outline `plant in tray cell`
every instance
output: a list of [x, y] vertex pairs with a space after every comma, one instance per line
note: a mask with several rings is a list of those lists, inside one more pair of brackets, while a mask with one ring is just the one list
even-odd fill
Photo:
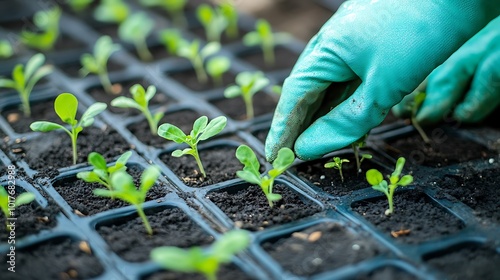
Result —
[[180, 157], [184, 155], [190, 155], [194, 157], [201, 173], [206, 178], [206, 173], [203, 167], [198, 150], [198, 143], [208, 139], [220, 133], [225, 128], [227, 121], [226, 117], [222, 116], [216, 118], [208, 122], [208, 118], [206, 116], [202, 116], [194, 122], [192, 130], [188, 136], [179, 128], [171, 124], [162, 124], [158, 129], [158, 135], [168, 140], [174, 141], [179, 144], [185, 143], [190, 147], [182, 150], [179, 149], [172, 152], [172, 156], [176, 157]]
[[129, 6], [122, 0], [102, 0], [99, 5], [94, 11], [94, 18], [98, 21], [110, 23], [114, 23], [118, 24], [124, 21], [129, 16], [130, 10]]
[[360, 153], [360, 149], [366, 146], [366, 139], [368, 135], [364, 136], [353, 143], [352, 142], [351, 146], [353, 150], [356, 161], [357, 172], [359, 173], [362, 171], [361, 168], [361, 163], [366, 159], [372, 159], [372, 155], [367, 153], [363, 153], [363, 154]]
[[217, 56], [212, 58], [211, 58], [207, 61], [206, 66], [206, 70], [207, 72], [211, 77], [214, 82], [215, 86], [219, 87], [222, 86], [223, 82], [223, 74], [227, 72], [230, 68], [231, 64], [231, 60], [227, 57], [223, 56]]
[[325, 163], [324, 167], [327, 168], [333, 168], [339, 170], [340, 178], [341, 176], [341, 181], [344, 182], [343, 172], [342, 171], [342, 164], [350, 161], [346, 159], [342, 159], [339, 157], [335, 157], [334, 156], [333, 161]]
[[81, 12], [87, 8], [94, 0], [66, 0], [65, 3], [69, 6], [70, 6], [72, 10], [78, 13]]
[[180, 28], [183, 28], [187, 26], [187, 22], [184, 14], [184, 10], [188, 0], [140, 0], [141, 4], [147, 7], [155, 6], [160, 7], [166, 11], [170, 16], [174, 25]]
[[127, 170], [126, 164], [133, 152], [129, 151], [120, 156], [117, 160], [114, 165], [108, 167], [105, 158], [100, 154], [96, 152], [90, 153], [88, 157], [88, 163], [93, 166], [93, 171], [84, 171], [77, 173], [77, 178], [81, 179], [89, 183], [98, 183], [106, 187], [110, 190], [114, 190], [111, 179], [112, 175], [118, 172]]
[[424, 101], [426, 97], [426, 93], [424, 92], [416, 92], [418, 93], [414, 94], [413, 98], [408, 104], [409, 108], [408, 108], [411, 113], [411, 120], [412, 124], [417, 130], [421, 136], [425, 143], [430, 143], [430, 139], [429, 138], [423, 129], [418, 122], [416, 118], [417, 113], [419, 109]]
[[80, 60], [82, 65], [80, 72], [85, 76], [91, 73], [98, 75], [101, 83], [106, 92], [111, 93], [113, 91], [111, 83], [108, 76], [107, 65], [109, 59], [112, 54], [120, 49], [120, 45], [116, 44], [113, 44], [112, 39], [108, 36], [102, 36], [97, 40], [93, 51], [93, 55], [88, 53], [82, 55]]
[[0, 40], [0, 59], [4, 59], [12, 57], [14, 53], [12, 46], [8, 40]]
[[257, 92], [261, 90], [269, 84], [269, 79], [265, 77], [262, 72], [240, 72], [236, 77], [236, 85], [229, 86], [224, 92], [224, 96], [227, 98], [232, 98], [240, 96], [242, 97], [246, 107], [247, 119], [251, 119], [254, 117], [253, 102], [253, 97]]
[[187, 58], [191, 63], [196, 73], [198, 81], [204, 84], [208, 82], [208, 77], [204, 67], [204, 63], [207, 58], [220, 50], [220, 44], [216, 42], [209, 43], [200, 49], [200, 40], [194, 40], [190, 43], [188, 43], [179, 45], [178, 54], [181, 57]]
[[177, 29], [171, 28], [167, 28], [169, 29], [165, 29], [160, 32], [159, 37], [160, 42], [164, 45], [170, 55], [177, 55], [179, 49], [182, 43], [183, 44], [187, 44], [187, 42], [183, 39], [181, 34], [179, 30]]
[[0, 78], [0, 88], [11, 88], [17, 91], [20, 98], [24, 115], [28, 117], [31, 116], [31, 109], [29, 100], [32, 91], [37, 82], [44, 77], [52, 72], [52, 66], [48, 65], [43, 65], [45, 61], [45, 56], [39, 53], [33, 56], [25, 65], [21, 64], [17, 64], [12, 71], [12, 79], [4, 79]]
[[15, 207], [19, 207], [19, 206], [31, 203], [35, 198], [35, 194], [28, 192], [24, 192], [20, 194], [15, 198], [15, 188], [9, 188], [8, 192], [4, 187], [0, 185], [0, 207], [2, 211], [6, 218], [6, 223], [8, 227], [9, 223], [8, 219], [12, 216], [11, 214]]
[[112, 100], [111, 105], [116, 107], [123, 108], [134, 108], [140, 110], [146, 118], [148, 122], [152, 135], [157, 135], [158, 123], [165, 113], [159, 112], [153, 115], [149, 109], [149, 103], [151, 99], [155, 96], [156, 92], [156, 87], [152, 85], [145, 90], [142, 85], [138, 84], [134, 84], [130, 89], [133, 99], [131, 98], [121, 96], [116, 98]]
[[156, 166], [150, 166], [145, 169], [141, 176], [141, 182], [139, 188], [136, 187], [132, 176], [122, 170], [115, 172], [111, 177], [111, 183], [113, 187], [113, 190], [105, 189], [98, 189], [94, 190], [94, 194], [98, 196], [120, 199], [134, 206], [143, 222], [148, 234], [152, 236], [153, 231], [144, 212], [142, 204], [145, 202], [147, 193], [154, 185], [160, 174], [159, 168]]
[[208, 248], [196, 247], [192, 247], [188, 249], [184, 249], [170, 246], [160, 247], [153, 249], [150, 255], [152, 260], [163, 268], [167, 270], [189, 273], [200, 273], [204, 275], [207, 280], [216, 280], [217, 273], [221, 264], [225, 264], [230, 263], [234, 255], [246, 249], [250, 242], [251, 236], [247, 231], [241, 230], [233, 230], [223, 234], [221, 237]]
[[264, 58], [265, 63], [269, 66], [275, 64], [275, 58], [274, 49], [277, 44], [281, 44], [286, 42], [290, 40], [291, 36], [287, 33], [279, 32], [281, 33], [273, 33], [271, 26], [267, 20], [259, 19], [256, 23], [256, 30], [248, 33], [243, 37], [243, 43], [248, 46], [260, 46], [262, 50]]
[[43, 51], [51, 50], [53, 47], [59, 36], [59, 23], [61, 15], [61, 10], [57, 5], [55, 7], [49, 10], [44, 11], [40, 11], [35, 14], [33, 18], [33, 22], [37, 29], [36, 32], [25, 30], [21, 31], [20, 38], [22, 43], [29, 47]]
[[211, 42], [219, 42], [220, 44], [220, 39], [221, 35], [228, 26], [228, 21], [219, 9], [214, 8], [207, 4], [201, 4], [196, 11], [197, 17], [200, 22], [203, 26], [205, 30], [207, 40]]
[[76, 97], [69, 93], [61, 93], [56, 99], [54, 103], [55, 112], [60, 117], [61, 121], [69, 125], [71, 129], [68, 129], [62, 125], [46, 121], [37, 121], [31, 124], [30, 127], [33, 131], [44, 132], [49, 132], [55, 130], [63, 130], [70, 136], [72, 144], [73, 158], [73, 164], [76, 164], [77, 160], [77, 138], [80, 132], [86, 127], [91, 126], [94, 122], [95, 116], [106, 110], [107, 104], [98, 102], [92, 105], [84, 112], [79, 121], [76, 118], [78, 107], [78, 101]]
[[219, 4], [219, 8], [220, 12], [225, 18], [227, 22], [226, 35], [228, 38], [235, 39], [239, 36], [238, 21], [238, 13], [234, 5], [233, 1], [229, 0], [225, 0], [227, 1], [223, 1]]
[[124, 41], [130, 43], [134, 45], [139, 56], [141, 60], [145, 61], [149, 61], [153, 58], [147, 46], [146, 39], [150, 34], [153, 30], [154, 26], [154, 22], [146, 13], [142, 12], [138, 12], [129, 17], [123, 22], [119, 25], [118, 33], [119, 37]]
[[273, 187], [275, 179], [289, 168], [295, 159], [295, 156], [292, 150], [288, 148], [284, 148], [280, 149], [276, 158], [272, 163], [273, 169], [270, 170], [267, 175], [261, 175], [259, 170], [260, 168], [260, 164], [255, 154], [251, 148], [245, 145], [240, 145], [236, 151], [236, 157], [244, 166], [243, 170], [237, 171], [237, 176], [242, 179], [250, 183], [259, 185], [264, 193], [269, 203], [270, 207], [273, 207], [273, 203], [281, 199], [283, 197], [279, 194], [273, 193]]
[[413, 182], [413, 177], [410, 175], [405, 175], [401, 177], [401, 173], [405, 163], [405, 158], [401, 157], [397, 161], [395, 170], [389, 177], [388, 175], [389, 182], [383, 179], [382, 173], [375, 169], [371, 169], [366, 172], [366, 178], [369, 184], [372, 185], [372, 188], [385, 194], [388, 200], [389, 205], [389, 209], [385, 210], [385, 215], [389, 215], [394, 212], [393, 199], [394, 193], [397, 187], [402, 186], [407, 186]]

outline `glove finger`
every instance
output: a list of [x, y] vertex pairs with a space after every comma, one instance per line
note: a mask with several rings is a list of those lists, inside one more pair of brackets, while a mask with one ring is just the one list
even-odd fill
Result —
[[498, 67], [500, 64], [500, 52], [497, 52], [486, 57], [479, 65], [470, 89], [467, 93], [464, 99], [456, 108], [454, 112], [454, 117], [458, 120], [465, 122], [478, 122], [482, 120], [496, 108], [500, 103], [500, 68]]

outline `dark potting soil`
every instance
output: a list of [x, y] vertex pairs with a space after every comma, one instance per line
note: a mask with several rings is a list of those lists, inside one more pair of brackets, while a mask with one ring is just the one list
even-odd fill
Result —
[[[235, 98], [225, 98], [217, 100], [210, 102], [213, 104], [220, 110], [231, 118], [235, 120], [246, 120], [246, 109], [244, 101], [240, 96]], [[261, 116], [261, 115], [273, 113], [277, 103], [277, 101], [267, 94], [260, 92], [255, 95], [253, 99], [254, 107], [254, 116]]]
[[205, 91], [214, 89], [219, 88], [224, 88], [231, 84], [235, 82], [235, 76], [233, 73], [229, 72], [224, 73], [222, 77], [222, 85], [216, 85], [213, 81], [211, 77], [208, 77], [209, 81], [204, 84], [199, 82], [194, 69], [188, 69], [190, 70], [175, 72], [167, 73], [167, 75], [171, 77], [184, 86], [194, 91]]
[[265, 128], [267, 129], [259, 130], [253, 133], [254, 136], [264, 144], [265, 144], [265, 142], [269, 132], [269, 128]]
[[[112, 199], [95, 196], [92, 190], [99, 189], [104, 189], [105, 187], [97, 183], [87, 183], [79, 179], [75, 176], [71, 177], [56, 181], [53, 185], [55, 189], [71, 207], [74, 210], [86, 216], [92, 215], [112, 209], [128, 206], [129, 204], [118, 199]], [[161, 199], [169, 192], [161, 181], [157, 181], [147, 194], [146, 201]], [[140, 186], [140, 178], [143, 171], [143, 167], [136, 165], [132, 165], [127, 168], [127, 172], [134, 178], [134, 182], [136, 186]]]
[[406, 280], [417, 280], [417, 277], [399, 268], [391, 266], [385, 266], [372, 271], [366, 274], [358, 275], [351, 280], [385, 280], [389, 279]]
[[[163, 44], [159, 44], [161, 45], [157, 45], [151, 46], [148, 48], [153, 58], [152, 62], [156, 62], [156, 60], [173, 57], [175, 57], [171, 55]], [[131, 50], [130, 53], [131, 53], [135, 56], [137, 60], [141, 60], [138, 54], [135, 50]]]
[[[189, 273], [184, 273], [169, 271], [161, 271], [148, 276], [141, 280], [176, 280], [180, 279], [199, 280], [203, 280], [207, 279], [201, 274]], [[221, 265], [217, 274], [217, 280], [244, 280], [255, 279], [247, 275], [240, 269], [234, 264], [227, 265]]]
[[434, 256], [426, 260], [426, 262], [446, 275], [446, 279], [453, 280], [474, 280], [478, 279], [485, 280], [495, 280], [500, 279], [500, 254], [493, 249], [479, 246], [474, 247], [467, 247], [456, 250], [443, 255]]
[[[82, 66], [79, 60], [73, 63], [60, 65], [58, 66], [64, 73], [72, 78], [83, 78], [83, 77], [80, 72], [80, 70]], [[114, 62], [110, 60], [107, 65], [108, 74], [109, 73], [123, 70], [125, 67], [121, 64]], [[89, 74], [90, 77], [93, 74]]]
[[329, 222], [316, 225], [299, 232], [295, 232], [290, 236], [285, 236], [276, 240], [264, 242], [261, 246], [278, 262], [287, 270], [296, 275], [303, 276], [308, 276], [342, 267], [348, 265], [352, 265], [371, 258], [384, 252], [375, 242], [366, 236], [362, 236], [354, 234], [341, 225]]
[[431, 143], [427, 144], [423, 141], [419, 134], [414, 134], [408, 137], [399, 139], [389, 143], [385, 148], [389, 154], [395, 158], [402, 156], [406, 158], [408, 163], [433, 167], [441, 167], [476, 159], [485, 158], [495, 155], [494, 153], [483, 146], [473, 141], [466, 139], [457, 137], [447, 133], [440, 127], [428, 132], [428, 135], [431, 139]]
[[458, 232], [465, 227], [462, 221], [434, 203], [429, 197], [422, 192], [417, 190], [397, 192], [394, 195], [394, 213], [386, 217], [385, 210], [388, 209], [388, 202], [385, 196], [374, 199], [359, 201], [352, 204], [352, 209], [378, 228], [378, 229], [398, 242], [402, 242], [412, 244], [416, 244], [445, 237]]
[[187, 155], [178, 158], [171, 156], [171, 153], [165, 153], [160, 155], [160, 160], [164, 162], [177, 176], [182, 181], [187, 185], [191, 187], [201, 187], [213, 184], [230, 180], [236, 178], [236, 171], [240, 170], [244, 167], [238, 160], [235, 155], [236, 147], [228, 146], [216, 147], [199, 151], [200, 157], [208, 177], [204, 178], [200, 172], [193, 156]]
[[114, 221], [107, 222], [107, 225], [98, 226], [97, 230], [114, 252], [126, 261], [135, 262], [143, 262], [149, 260], [150, 251], [156, 247], [165, 246], [175, 246], [185, 248], [195, 246], [206, 245], [214, 241], [213, 237], [204, 232], [201, 227], [192, 221], [184, 212], [177, 208], [164, 209], [166, 210], [153, 213], [146, 212], [148, 219], [153, 230], [153, 235], [148, 235], [141, 219], [135, 215], [131, 218], [118, 219]]
[[[243, 35], [248, 32], [239, 28], [238, 31], [238, 36], [234, 38], [228, 37], [224, 31], [221, 35], [220, 42], [223, 46], [224, 45], [236, 42], [241, 41], [243, 36]], [[205, 30], [203, 27], [196, 27], [192, 29], [190, 29], [190, 32], [194, 33], [196, 36], [204, 40], [205, 41], [207, 41]]]
[[73, 49], [86, 49], [87, 47], [84, 43], [64, 34], [61, 35], [56, 42], [52, 51], [49, 51], [56, 53], [61, 51], [65, 51]]
[[13, 107], [2, 111], [2, 115], [7, 121], [12, 128], [16, 133], [25, 133], [32, 132], [30, 126], [33, 122], [38, 121], [48, 121], [58, 123], [62, 122], [57, 115], [54, 110], [54, 102], [55, 98], [51, 98], [40, 102], [32, 103], [31, 106], [31, 116], [29, 117], [25, 116], [24, 113], [20, 107]]
[[39, 279], [87, 279], [95, 277], [103, 273], [104, 270], [97, 258], [90, 253], [83, 251], [80, 247], [81, 241], [74, 241], [67, 238], [65, 239], [55, 239], [34, 246], [16, 250], [16, 273], [11, 273], [7, 272], [7, 256], [2, 253], [2, 273], [9, 273], [9, 277], [4, 279], [16, 280]]
[[118, 25], [116, 24], [104, 23], [100, 23], [93, 27], [97, 32], [102, 34], [103, 35], [107, 35], [113, 38], [118, 38]]
[[[133, 135], [137, 137], [141, 142], [147, 145], [156, 147], [160, 147], [173, 142], [161, 137], [157, 135], [152, 136], [148, 123], [145, 119], [139, 122], [133, 123], [127, 127]], [[194, 111], [190, 110], [183, 110], [175, 112], [171, 113], [167, 113], [158, 123], [160, 125], [165, 123], [169, 123], [174, 125], [178, 127], [186, 133], [189, 133], [192, 129], [193, 124], [195, 120], [201, 116], [201, 115]]]
[[[37, 138], [24, 142], [13, 144], [8, 148], [16, 155], [18, 159], [25, 160], [32, 169], [37, 170], [42, 173], [47, 172], [49, 173], [59, 168], [71, 166], [73, 161], [72, 154], [71, 141], [69, 137], [65, 132], [59, 131], [54, 131], [42, 134]], [[97, 152], [103, 155], [106, 160], [112, 159], [131, 149], [130, 145], [115, 131], [108, 128], [102, 129], [95, 127], [87, 127], [79, 134], [77, 142], [78, 159], [77, 163], [87, 162], [87, 155], [92, 152]]]
[[482, 223], [486, 224], [493, 223], [500, 224], [500, 211], [498, 211], [500, 196], [500, 174], [498, 169], [489, 169], [478, 172], [464, 168], [463, 174], [453, 175], [446, 175], [436, 184], [443, 190], [437, 194], [442, 198], [447, 198], [446, 194], [451, 195], [473, 209], [475, 215], [481, 219]]
[[264, 71], [270, 71], [281, 70], [289, 68], [291, 69], [295, 64], [299, 56], [299, 54], [293, 52], [285, 48], [279, 46], [275, 48], [275, 61], [274, 65], [267, 65], [264, 60], [263, 53], [259, 50], [255, 52], [247, 53], [241, 55], [240, 58], [246, 62], [251, 64], [255, 66], [255, 67]]
[[284, 224], [310, 216], [321, 211], [320, 206], [302, 197], [297, 193], [288, 187], [281, 184], [276, 184], [273, 189], [273, 192], [282, 195], [282, 199], [274, 203], [274, 206], [271, 208], [264, 194], [259, 186], [251, 185], [239, 190], [223, 190], [209, 193], [207, 197], [223, 211], [230, 219], [234, 221], [237, 227], [248, 230], [256, 231], [276, 225]]

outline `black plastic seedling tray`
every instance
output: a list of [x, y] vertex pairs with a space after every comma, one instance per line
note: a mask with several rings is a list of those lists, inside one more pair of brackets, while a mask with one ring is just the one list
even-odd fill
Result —
[[[263, 171], [272, 168], [264, 159], [264, 142], [278, 97], [267, 87], [257, 97], [256, 118], [250, 121], [243, 119], [244, 108], [239, 100], [223, 100], [223, 87], [201, 87], [194, 82], [191, 67], [185, 60], [167, 55], [154, 36], [148, 42], [156, 58], [150, 64], [139, 61], [131, 47], [126, 45], [111, 58], [110, 79], [124, 87], [124, 94], [132, 84], [154, 85], [159, 89], [151, 108], [167, 112], [161, 123], [171, 122], [188, 132], [195, 119], [202, 115], [212, 118], [222, 115], [228, 116], [228, 124], [221, 135], [199, 146], [209, 178], [201, 182], [194, 172], [195, 164], [191, 158], [172, 158], [170, 153], [181, 146], [150, 135], [145, 119], [135, 111], [109, 108], [99, 116], [89, 132], [81, 136], [81, 157], [76, 165], [71, 166], [67, 135], [55, 132], [44, 134], [31, 132], [26, 126], [41, 118], [57, 121], [52, 105], [54, 99], [60, 92], [71, 92], [78, 97], [81, 112], [96, 101], [109, 102], [112, 98], [101, 92], [97, 76], [78, 77], [79, 59], [82, 52], [90, 52], [96, 39], [103, 34], [116, 34], [116, 26], [96, 23], [89, 14], [77, 15], [66, 10], [60, 22], [63, 36], [77, 42], [70, 49], [59, 49], [46, 53], [49, 63], [54, 64], [56, 70], [35, 88], [31, 99], [35, 114], [32, 119], [23, 120], [18, 109], [19, 99], [15, 93], [7, 90], [0, 91], [0, 183], [5, 186], [15, 184], [17, 193], [28, 191], [36, 194], [36, 200], [18, 211], [19, 229], [15, 244], [16, 273], [7, 271], [10, 249], [7, 231], [0, 242], [0, 279], [203, 279], [193, 274], [181, 274], [165, 271], [148, 259], [150, 250], [159, 246], [207, 246], [229, 229], [242, 228], [251, 232], [251, 246], [220, 271], [219, 279], [500, 279], [500, 187], [500, 128], [487, 123], [473, 127], [450, 123], [427, 130], [433, 140], [432, 145], [424, 145], [413, 128], [403, 120], [388, 120], [371, 132], [363, 151], [373, 154], [373, 159], [363, 163], [363, 169], [376, 168], [389, 175], [399, 155], [408, 158], [404, 171], [416, 177], [412, 185], [397, 191], [395, 198], [396, 213], [390, 217], [383, 215], [387, 205], [385, 197], [371, 188], [362, 174], [357, 174], [351, 149], [343, 149], [311, 162], [298, 161], [277, 180], [275, 190], [284, 196], [271, 210], [259, 188], [239, 180], [234, 173], [242, 167], [233, 155], [238, 145], [247, 144], [257, 152]], [[125, 151], [134, 150], [127, 169], [137, 177], [150, 163], [161, 167], [162, 175], [153, 188], [144, 207], [156, 234], [147, 236], [133, 206], [94, 197], [91, 191], [97, 186], [77, 181], [76, 173], [90, 169], [85, 156], [95, 150], [103, 154], [110, 163]], [[273, 85], [282, 83], [305, 45], [297, 40], [278, 47], [285, 64], [274, 69], [262, 69], [247, 59], [260, 55], [258, 49], [245, 47], [239, 39], [223, 45], [221, 53], [232, 60], [230, 72], [224, 81], [227, 86], [240, 71], [262, 70]], [[38, 6], [28, 1], [0, 1], [0, 38], [15, 38], [18, 27], [31, 18], [33, 11], [45, 8], [45, 2]], [[0, 74], [9, 76], [14, 64], [27, 61], [36, 52], [20, 46], [14, 58], [0, 62]], [[345, 167], [346, 182], [340, 181], [337, 171], [323, 167], [334, 155], [352, 160]], [[132, 10], [145, 10], [155, 19], [156, 31], [171, 24], [161, 11], [141, 8], [131, 0]], [[190, 28], [182, 32], [185, 38], [203, 38], [191, 9], [188, 13]], [[240, 28], [243, 32], [253, 30], [255, 19], [242, 14]], [[322, 1], [334, 10], [340, 1]]]

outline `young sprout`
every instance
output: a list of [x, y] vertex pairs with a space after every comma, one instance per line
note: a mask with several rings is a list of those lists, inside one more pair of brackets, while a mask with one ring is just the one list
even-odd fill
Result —
[[130, 150], [119, 157], [114, 165], [108, 167], [105, 158], [100, 154], [96, 152], [89, 153], [88, 160], [89, 164], [94, 167], [92, 171], [85, 171], [77, 173], [77, 178], [81, 179], [86, 182], [91, 183], [98, 183], [104, 186], [110, 190], [114, 190], [112, 183], [111, 178], [114, 173], [121, 171], [126, 171], [126, 164], [132, 153]]
[[31, 116], [31, 111], [29, 99], [32, 91], [37, 82], [45, 76], [52, 72], [52, 66], [48, 65], [43, 65], [45, 61], [45, 56], [40, 53], [35, 55], [27, 62], [25, 66], [21, 64], [17, 64], [12, 71], [12, 79], [0, 79], [0, 88], [11, 88], [17, 91], [20, 98], [24, 115], [27, 117]]
[[152, 60], [152, 55], [149, 50], [146, 42], [146, 38], [150, 35], [154, 27], [154, 22], [146, 13], [142, 12], [138, 12], [127, 18], [124, 22], [120, 24], [118, 31], [118, 35], [123, 41], [134, 44], [134, 45], [141, 60], [146, 61]]
[[152, 236], [153, 232], [152, 229], [144, 212], [142, 205], [145, 202], [147, 193], [154, 185], [160, 174], [159, 168], [156, 166], [150, 166], [145, 169], [141, 176], [141, 182], [139, 188], [136, 188], [133, 177], [122, 170], [115, 172], [111, 177], [111, 183], [113, 187], [113, 190], [105, 189], [96, 189], [93, 191], [96, 196], [116, 198], [135, 206], [140, 218], [141, 218], [148, 234]]
[[229, 86], [224, 92], [224, 96], [227, 98], [233, 98], [238, 96], [242, 97], [246, 107], [247, 119], [251, 119], [254, 117], [253, 102], [253, 95], [264, 88], [269, 84], [269, 79], [265, 77], [262, 72], [240, 72], [236, 77], [236, 85]]
[[77, 138], [79, 133], [85, 128], [92, 125], [94, 122], [94, 117], [106, 109], [107, 105], [104, 103], [97, 102], [92, 105], [84, 112], [79, 122], [76, 118], [78, 107], [78, 101], [76, 97], [69, 93], [61, 93], [56, 99], [54, 103], [55, 111], [62, 121], [70, 126], [70, 130], [59, 124], [46, 121], [37, 121], [32, 123], [30, 127], [33, 131], [42, 132], [49, 132], [55, 130], [63, 130], [70, 136], [72, 144], [73, 156], [73, 164], [76, 164], [77, 160]]
[[273, 87], [272, 85], [271, 91], [276, 94], [279, 95], [281, 95], [282, 91], [282, 86], [280, 85], [274, 85]]
[[372, 185], [372, 188], [385, 194], [388, 200], [389, 205], [389, 209], [385, 210], [385, 215], [389, 215], [393, 213], [394, 209], [393, 202], [393, 196], [395, 191], [397, 187], [402, 186], [407, 186], [413, 182], [413, 177], [410, 175], [405, 175], [401, 177], [401, 173], [405, 162], [405, 158], [401, 157], [397, 160], [395, 171], [388, 177], [389, 183], [383, 179], [382, 173], [375, 169], [371, 169], [366, 172], [366, 178], [369, 184]]
[[185, 143], [190, 147], [183, 150], [178, 149], [172, 152], [172, 156], [176, 157], [180, 157], [187, 154], [192, 155], [195, 159], [202, 175], [206, 178], [206, 174], [199, 156], [198, 149], [198, 143], [208, 139], [218, 134], [225, 128], [227, 121], [226, 117], [222, 116], [216, 118], [208, 122], [208, 118], [206, 116], [202, 116], [194, 122], [192, 130], [188, 136], [179, 128], [171, 124], [162, 124], [158, 129], [158, 135], [168, 140], [170, 140], [180, 144]]
[[220, 13], [224, 16], [227, 22], [226, 35], [228, 38], [235, 39], [239, 36], [238, 21], [238, 13], [234, 5], [231, 0], [227, 0], [220, 3], [219, 6]]
[[260, 45], [264, 56], [265, 63], [269, 66], [274, 64], [275, 60], [274, 49], [277, 44], [285, 42], [289, 40], [290, 36], [286, 33], [273, 33], [270, 25], [268, 21], [261, 19], [256, 22], [256, 30], [246, 34], [243, 39], [243, 43], [248, 46], [253, 46]]
[[97, 40], [93, 51], [93, 55], [88, 53], [83, 54], [80, 59], [82, 66], [80, 71], [84, 77], [90, 73], [98, 75], [101, 83], [106, 92], [112, 93], [112, 85], [108, 77], [107, 64], [111, 54], [119, 50], [121, 46], [117, 44], [113, 44], [112, 39], [108, 36], [102, 36]]
[[207, 280], [216, 280], [217, 273], [221, 264], [225, 264], [230, 263], [233, 256], [247, 248], [250, 242], [250, 235], [247, 231], [241, 230], [233, 230], [227, 232], [223, 235], [207, 249], [199, 247], [192, 247], [188, 249], [183, 249], [176, 247], [168, 246], [156, 248], [152, 250], [150, 255], [151, 259], [165, 269], [168, 270], [190, 273], [199, 273], [204, 275]]
[[169, 14], [173, 21], [174, 25], [180, 28], [187, 26], [187, 22], [184, 14], [184, 10], [186, 5], [188, 1], [186, 0], [140, 0], [141, 4], [148, 7], [154, 6], [158, 6], [162, 8]]
[[14, 55], [14, 51], [12, 47], [12, 46], [8, 40], [0, 40], [0, 59], [4, 59], [9, 58]]
[[341, 181], [344, 182], [343, 172], [342, 171], [342, 167], [343, 163], [348, 162], [350, 161], [346, 159], [342, 159], [338, 157], [334, 157], [332, 162], [329, 162], [325, 163], [324, 167], [327, 168], [333, 168], [339, 170], [340, 178], [341, 176]]
[[203, 26], [205, 30], [207, 40], [210, 42], [219, 42], [220, 44], [220, 39], [221, 35], [224, 31], [228, 25], [227, 19], [222, 15], [221, 11], [214, 8], [207, 4], [202, 4], [198, 6], [196, 11], [197, 17], [200, 22]]
[[164, 45], [169, 53], [169, 54], [173, 55], [177, 55], [179, 49], [182, 44], [187, 44], [187, 42], [183, 39], [181, 34], [178, 29], [169, 28], [161, 31], [159, 37], [160, 42]]
[[411, 112], [411, 121], [413, 125], [417, 130], [421, 136], [425, 143], [430, 143], [430, 139], [429, 138], [423, 129], [418, 122], [416, 118], [416, 117], [418, 110], [424, 101], [426, 97], [426, 93], [424, 92], [418, 92], [414, 97], [414, 98], [409, 104]]
[[157, 131], [158, 123], [165, 113], [161, 112], [157, 112], [156, 114], [152, 115], [149, 109], [149, 101], [153, 98], [156, 93], [156, 87], [152, 85], [147, 88], [147, 92], [141, 84], [134, 84], [130, 89], [133, 98], [134, 99], [122, 96], [116, 98], [112, 100], [111, 105], [116, 107], [123, 108], [134, 108], [139, 110], [143, 113], [147, 120], [151, 131], [152, 135], [157, 135]]
[[114, 23], [119, 24], [126, 20], [129, 15], [130, 11], [128, 5], [121, 0], [102, 0], [99, 5], [94, 12], [94, 18], [98, 21], [110, 23]]
[[59, 22], [61, 15], [61, 10], [57, 5], [55, 7], [49, 10], [44, 11], [40, 11], [34, 14], [33, 21], [38, 30], [35, 32], [24, 30], [20, 33], [21, 42], [29, 47], [37, 49], [43, 51], [51, 50], [56, 42], [59, 35]]
[[72, 10], [78, 13], [86, 9], [94, 0], [66, 0], [66, 4], [70, 6]]
[[277, 157], [272, 164], [273, 168], [269, 171], [267, 175], [261, 175], [259, 170], [260, 168], [260, 164], [255, 154], [251, 148], [245, 145], [240, 145], [236, 151], [236, 157], [244, 166], [243, 170], [237, 171], [237, 176], [242, 179], [252, 184], [255, 184], [260, 186], [266, 197], [270, 206], [273, 207], [273, 203], [281, 199], [282, 195], [273, 193], [274, 180], [280, 175], [288, 169], [295, 159], [295, 156], [292, 150], [288, 148], [283, 148], [278, 151]]
[[28, 192], [24, 192], [20, 194], [14, 199], [15, 190], [11, 190], [7, 191], [4, 187], [0, 185], [0, 207], [2, 211], [6, 218], [6, 223], [8, 227], [9, 223], [9, 219], [12, 215], [13, 208], [23, 205], [31, 203], [35, 198], [35, 194]]
[[223, 82], [222, 78], [224, 73], [226, 73], [229, 69], [231, 65], [231, 60], [228, 58], [224, 56], [217, 56], [208, 60], [206, 67], [207, 72], [211, 77], [214, 82], [215, 86], [219, 87], [222, 86]]
[[204, 68], [204, 62], [207, 58], [220, 50], [220, 44], [216, 42], [211, 42], [206, 45], [200, 50], [200, 40], [195, 40], [190, 43], [180, 45], [178, 51], [178, 55], [182, 57], [187, 58], [191, 63], [196, 73], [199, 82], [205, 84], [208, 80], [207, 74]]
[[351, 144], [351, 146], [353, 150], [356, 161], [357, 172], [359, 173], [362, 171], [361, 168], [361, 163], [366, 159], [372, 159], [372, 155], [367, 153], [361, 154], [361, 159], [360, 156], [360, 149], [366, 146], [366, 139], [368, 135], [366, 135]]

